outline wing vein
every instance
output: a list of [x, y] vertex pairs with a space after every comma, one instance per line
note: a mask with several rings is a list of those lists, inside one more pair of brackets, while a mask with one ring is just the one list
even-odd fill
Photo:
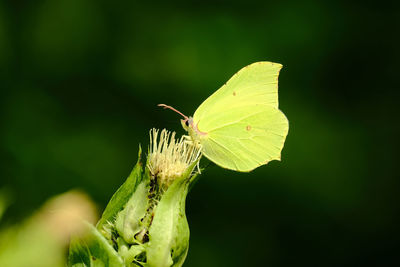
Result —
[[[253, 159], [255, 159], [259, 165], [261, 163], [258, 160], [257, 154], [252, 151], [248, 148], [239, 140], [238, 141], [238, 145], [239, 143], [242, 147], [244, 151], [245, 149], [249, 154], [253, 155]], [[254, 141], [257, 145], [258, 143]]]
[[[251, 88], [263, 86], [265, 85], [278, 84], [277, 80], [272, 82], [260, 84], [257, 84], [250, 86], [242, 88], [240, 88], [240, 91], [245, 90], [247, 90]], [[274, 92], [269, 92], [272, 93], [276, 93]], [[227, 86], [230, 84], [225, 85]]]
[[[230, 150], [220, 143], [215, 140], [211, 138], [209, 140], [222, 148], [222, 151], [228, 152], [233, 156], [239, 160], [237, 161], [241, 161], [241, 159], [235, 154]], [[232, 159], [232, 161], [234, 164], [237, 169], [237, 165], [235, 161], [235, 160]], [[226, 153], [223, 154], [227, 155]], [[227, 158], [229, 158], [228, 156]]]
[[257, 112], [242, 118], [236, 121], [221, 125], [218, 126], [214, 128], [207, 131], [208, 133], [217, 129], [219, 129], [230, 125], [237, 124], [237, 123], [249, 118], [253, 116], [259, 115], [260, 114], [266, 111], [259, 111], [261, 112]]

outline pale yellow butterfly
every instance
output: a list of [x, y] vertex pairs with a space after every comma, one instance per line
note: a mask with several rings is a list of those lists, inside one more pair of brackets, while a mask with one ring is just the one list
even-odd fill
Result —
[[250, 171], [273, 160], [280, 160], [282, 150], [288, 131], [288, 121], [284, 114], [278, 109], [278, 77], [282, 64], [268, 62], [257, 62], [243, 68], [238, 72], [225, 84], [204, 101], [195, 112], [193, 117], [188, 117], [175, 109], [164, 104], [158, 105], [173, 110], [185, 117], [181, 121], [182, 125], [188, 132], [193, 145], [200, 146], [203, 155], [221, 167], [242, 172]]

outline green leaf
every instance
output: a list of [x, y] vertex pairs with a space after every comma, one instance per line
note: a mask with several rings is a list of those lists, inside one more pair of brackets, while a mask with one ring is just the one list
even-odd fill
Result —
[[75, 237], [71, 242], [69, 252], [68, 262], [68, 266], [73, 267], [79, 267], [83, 266], [88, 267], [124, 267], [125, 265], [122, 259], [101, 233], [93, 226], [87, 222], [83, 222], [85, 225], [87, 231], [83, 237]]
[[135, 235], [143, 229], [143, 227], [141, 224], [141, 219], [145, 216], [148, 205], [148, 199], [147, 195], [149, 190], [147, 181], [144, 181], [138, 185], [134, 193], [130, 199], [125, 205], [123, 210], [119, 212], [116, 218], [115, 223], [115, 227], [118, 232], [124, 239], [129, 245], [135, 243]]
[[137, 266], [137, 264], [135, 264], [140, 262], [143, 266], [145, 264], [139, 260], [138, 261], [138, 256], [141, 254], [145, 254], [146, 245], [140, 244], [133, 245], [129, 247], [129, 246], [120, 236], [117, 240], [118, 246], [118, 252], [120, 256], [124, 259], [126, 266], [130, 267], [131, 266]]
[[129, 200], [136, 189], [137, 185], [141, 182], [142, 174], [143, 167], [141, 161], [141, 147], [139, 146], [138, 160], [137, 163], [131, 172], [127, 179], [116, 192], [112, 197], [110, 201], [106, 207], [103, 213], [101, 218], [97, 224], [97, 229], [101, 230], [107, 222], [112, 222], [115, 218], [118, 212], [123, 209], [124, 206]]
[[149, 230], [149, 241], [147, 249], [147, 263], [149, 267], [157, 267], [182, 266], [187, 254], [189, 242], [189, 228], [185, 213], [185, 202], [188, 191], [188, 184], [187, 176], [183, 175], [184, 176], [175, 180], [164, 194], [161, 199], [154, 212], [154, 218], [151, 226]]

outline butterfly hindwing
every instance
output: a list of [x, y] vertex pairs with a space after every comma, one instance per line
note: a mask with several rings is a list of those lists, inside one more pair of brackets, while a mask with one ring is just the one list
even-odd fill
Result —
[[273, 160], [280, 159], [280, 156], [288, 130], [288, 121], [282, 112], [278, 109], [266, 105], [262, 105], [255, 109], [250, 106], [246, 106], [238, 108], [229, 113], [224, 113], [213, 119], [212, 129], [209, 123], [205, 129], [202, 125], [201, 121], [198, 126], [200, 130], [207, 132], [207, 135], [201, 140], [203, 154], [218, 165], [225, 168], [245, 172], [250, 171]]

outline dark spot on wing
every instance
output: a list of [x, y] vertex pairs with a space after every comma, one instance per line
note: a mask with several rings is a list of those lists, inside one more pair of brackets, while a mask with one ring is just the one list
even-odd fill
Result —
[[250, 131], [251, 130], [251, 126], [249, 125], [247, 125], [246, 128], [247, 131]]
[[236, 92], [234, 90], [233, 92], [233, 96], [236, 96]]

